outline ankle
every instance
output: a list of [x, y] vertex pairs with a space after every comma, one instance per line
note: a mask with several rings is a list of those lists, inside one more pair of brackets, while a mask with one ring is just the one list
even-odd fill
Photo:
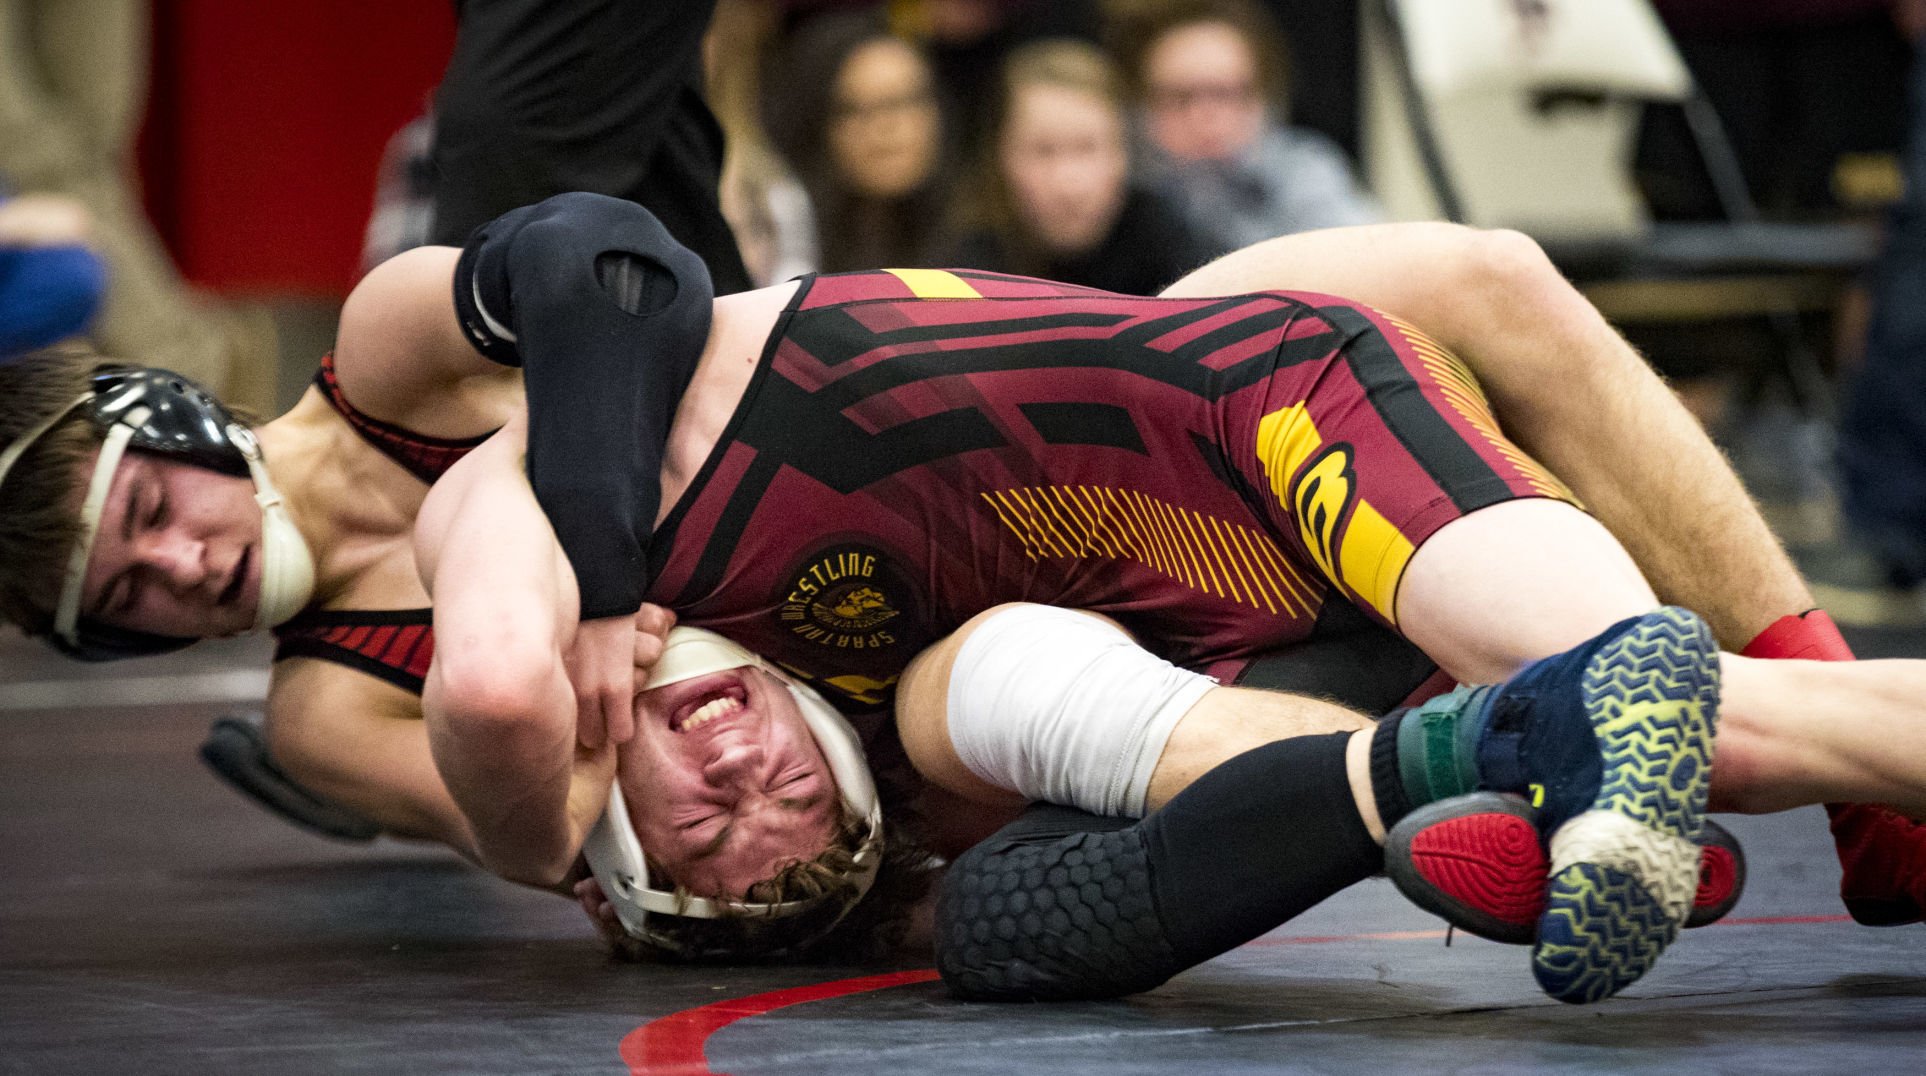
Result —
[[1459, 689], [1382, 719], [1374, 733], [1370, 747], [1370, 773], [1380, 819], [1387, 828], [1419, 806], [1483, 788], [1477, 759], [1490, 687]]

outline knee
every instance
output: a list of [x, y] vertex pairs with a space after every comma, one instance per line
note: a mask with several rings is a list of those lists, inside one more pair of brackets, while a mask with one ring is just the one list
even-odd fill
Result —
[[1465, 228], [1460, 244], [1468, 276], [1489, 295], [1501, 302], [1507, 311], [1530, 312], [1533, 304], [1550, 298], [1572, 295], [1575, 291], [1536, 241], [1524, 233], [1508, 229], [1485, 229]]

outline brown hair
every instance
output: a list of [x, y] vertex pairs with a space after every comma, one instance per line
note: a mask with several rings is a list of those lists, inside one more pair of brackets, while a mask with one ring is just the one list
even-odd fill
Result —
[[951, 227], [958, 236], [984, 230], [994, 235], [1010, 260], [1006, 271], [1035, 276], [1046, 275], [1050, 259], [1020, 222], [1010, 187], [999, 163], [1001, 141], [1021, 90], [1031, 86], [1053, 86], [1083, 92], [1102, 99], [1122, 114], [1126, 103], [1122, 75], [1104, 50], [1077, 38], [1035, 40], [1013, 50], [1003, 64], [988, 119], [987, 137], [982, 139], [969, 173], [971, 180], [959, 198]]
[[[73, 508], [84, 480], [82, 467], [90, 453], [98, 449], [101, 440], [77, 408], [40, 438], [20, 458], [0, 486], [0, 617], [33, 635], [49, 634], [67, 561], [80, 527]], [[89, 375], [104, 359], [85, 347], [65, 343], [11, 360], [0, 369], [0, 451], [61, 408], [69, 408], [86, 389]]]
[[737, 899], [764, 904], [816, 899], [816, 906], [785, 918], [741, 912], [712, 919], [655, 917], [650, 925], [672, 936], [683, 951], [674, 952], [627, 937], [618, 943], [617, 953], [627, 959], [693, 963], [755, 963], [817, 961], [857, 962], [879, 959], [900, 945], [907, 929], [911, 909], [928, 891], [934, 874], [928, 853], [913, 844], [899, 828], [886, 824], [881, 865], [867, 893], [860, 891], [852, 877], [856, 854], [868, 832], [867, 824], [848, 814], [828, 849], [813, 859], [789, 863], [773, 877], [753, 885]]
[[1289, 101], [1290, 60], [1287, 38], [1271, 13], [1252, 0], [1105, 0], [1104, 9], [1109, 30], [1107, 40], [1122, 66], [1131, 97], [1141, 105], [1148, 94], [1144, 79], [1145, 61], [1152, 47], [1172, 30], [1201, 23], [1223, 23], [1237, 32], [1252, 52], [1263, 97], [1271, 108], [1274, 122], [1283, 122]]
[[943, 214], [948, 173], [940, 96], [935, 97], [939, 129], [936, 161], [920, 186], [893, 200], [870, 197], [853, 190], [839, 171], [829, 149], [829, 128], [836, 110], [836, 85], [846, 65], [861, 48], [881, 40], [897, 41], [914, 51], [934, 85], [935, 73], [923, 48], [891, 32], [887, 21], [875, 11], [832, 12], [809, 17], [774, 57], [773, 76], [764, 80], [762, 103], [765, 129], [809, 194], [819, 233], [821, 270], [831, 272], [876, 268], [879, 262], [895, 266], [927, 265]]

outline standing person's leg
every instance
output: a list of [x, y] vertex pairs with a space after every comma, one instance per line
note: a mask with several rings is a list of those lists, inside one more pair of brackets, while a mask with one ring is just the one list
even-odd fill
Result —
[[1652, 370], [1525, 236], [1442, 224], [1397, 224], [1307, 233], [1276, 239], [1227, 255], [1174, 284], [1165, 295], [1207, 295], [1284, 288], [1329, 292], [1381, 309], [1418, 326], [1442, 347], [1462, 357], [1479, 379], [1511, 438], [1561, 478], [1621, 542], [1663, 599], [1702, 611], [1728, 646], [1741, 646], [1780, 617], [1812, 608], [1811, 595], [1719, 451]]
[[1874, 274], [1872, 315], [1864, 364], [1848, 400], [1840, 427], [1839, 454], [1846, 517], [1857, 537], [1882, 561], [1894, 584], [1910, 589], [1926, 582], [1926, 309], [1918, 300], [1926, 291], [1926, 49], [1916, 49], [1909, 89], [1911, 128], [1904, 158], [1906, 195], [1890, 216], [1884, 251]]
[[702, 98], [701, 43], [714, 0], [663, 3], [646, 0], [607, 0], [562, 4], [539, 0], [462, 0], [456, 46], [436, 100], [436, 210], [431, 242], [459, 245], [473, 228], [511, 209], [563, 192], [580, 190], [626, 198], [648, 207], [677, 239], [707, 262], [718, 294], [746, 290], [751, 284], [720, 208], [717, 187], [723, 155], [722, 134]]

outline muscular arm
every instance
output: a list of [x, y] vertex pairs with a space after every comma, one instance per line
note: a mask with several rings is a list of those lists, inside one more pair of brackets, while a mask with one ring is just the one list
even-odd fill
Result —
[[462, 334], [452, 299], [454, 269], [460, 250], [452, 247], [423, 247], [405, 252], [374, 268], [355, 288], [343, 306], [335, 352], [335, 369], [346, 397], [367, 415], [425, 434], [450, 437], [474, 436], [495, 429], [523, 408], [519, 373], [485, 359]]
[[418, 699], [410, 693], [356, 671], [317, 660], [298, 658], [277, 663], [269, 697], [266, 733], [270, 756], [292, 780], [323, 798], [377, 822], [385, 833], [445, 843], [471, 860], [478, 860], [472, 831], [435, 769]]
[[549, 887], [561, 882], [604, 804], [614, 765], [613, 748], [576, 749], [574, 695], [562, 655], [576, 628], [577, 606], [574, 579], [521, 471], [523, 426], [517, 421], [472, 453], [435, 485], [422, 509], [416, 532], [418, 562], [435, 606], [436, 652], [423, 695], [428, 737], [436, 765], [472, 830], [481, 864], [511, 879]]

